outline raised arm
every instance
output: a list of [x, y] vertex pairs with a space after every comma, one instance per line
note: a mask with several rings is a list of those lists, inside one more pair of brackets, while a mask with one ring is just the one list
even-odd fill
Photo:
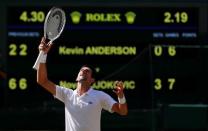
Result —
[[52, 94], [55, 95], [56, 93], [56, 87], [55, 87], [56, 85], [52, 82], [49, 80], [48, 79], [47, 72], [46, 63], [47, 53], [48, 53], [50, 49], [52, 44], [50, 46], [47, 42], [46, 44], [46, 39], [43, 37], [39, 46], [39, 51], [44, 51], [44, 55], [41, 59], [41, 63], [39, 64], [39, 68], [37, 70], [37, 83], [39, 84], [48, 91]]
[[112, 111], [116, 112], [121, 115], [127, 115], [128, 113], [128, 109], [125, 97], [123, 90], [124, 90], [124, 86], [123, 82], [119, 81], [116, 81], [115, 83], [115, 87], [116, 86], [114, 91], [118, 97], [118, 101], [120, 102], [114, 104], [112, 108]]

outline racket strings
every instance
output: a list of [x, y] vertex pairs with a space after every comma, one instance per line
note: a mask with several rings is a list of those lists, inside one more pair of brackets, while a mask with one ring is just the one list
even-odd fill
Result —
[[58, 28], [59, 33], [62, 29], [64, 24], [63, 16], [63, 12], [59, 11], [56, 12], [51, 16], [54, 17], [59, 21]]
[[47, 15], [44, 26], [44, 33], [46, 37], [47, 38], [51, 40], [52, 41], [58, 38], [62, 32], [64, 28], [66, 19], [65, 13], [62, 9], [58, 8], [52, 8]]

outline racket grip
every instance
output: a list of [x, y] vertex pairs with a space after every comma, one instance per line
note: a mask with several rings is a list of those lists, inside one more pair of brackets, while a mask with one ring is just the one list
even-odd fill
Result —
[[36, 60], [34, 66], [33, 64], [33, 69], [37, 70], [39, 66], [42, 56], [43, 58], [44, 52], [42, 51], [40, 51], [38, 56]]

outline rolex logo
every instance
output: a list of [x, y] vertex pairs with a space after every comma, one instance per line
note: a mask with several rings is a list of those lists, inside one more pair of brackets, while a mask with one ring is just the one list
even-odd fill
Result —
[[125, 13], [126, 20], [128, 24], [133, 24], [135, 22], [136, 14], [134, 12], [130, 11]]
[[80, 22], [80, 21], [82, 14], [81, 13], [77, 11], [73, 11], [70, 15], [72, 20], [72, 23], [77, 24], [81, 23]]

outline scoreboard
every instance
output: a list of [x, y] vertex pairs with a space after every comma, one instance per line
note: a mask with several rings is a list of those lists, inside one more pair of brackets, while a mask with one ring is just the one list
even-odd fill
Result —
[[[95, 68], [96, 83], [94, 83], [93, 88], [104, 91], [117, 99], [113, 91], [113, 83], [116, 79], [124, 81], [127, 100], [130, 109], [147, 108], [152, 108], [158, 104], [185, 103], [193, 104], [202, 103], [207, 103], [206, 86], [206, 81], [208, 70], [208, 49], [207, 45], [200, 41], [199, 36], [201, 32], [199, 28], [200, 13], [200, 7], [196, 6], [182, 6], [178, 7], [174, 6], [104, 6], [100, 5], [94, 6], [66, 6], [61, 6], [64, 10], [66, 14], [66, 26], [61, 36], [56, 41], [48, 55], [47, 65], [49, 79], [57, 84], [67, 88], [76, 89], [76, 84], [75, 80], [81, 66], [85, 64], [91, 65]], [[7, 11], [6, 71], [7, 75], [4, 88], [5, 106], [12, 107], [27, 107], [42, 106], [45, 102], [56, 103], [53, 97], [36, 83], [36, 72], [32, 68], [38, 54], [38, 46], [43, 34], [43, 25], [45, 17], [51, 6], [7, 6]]]

